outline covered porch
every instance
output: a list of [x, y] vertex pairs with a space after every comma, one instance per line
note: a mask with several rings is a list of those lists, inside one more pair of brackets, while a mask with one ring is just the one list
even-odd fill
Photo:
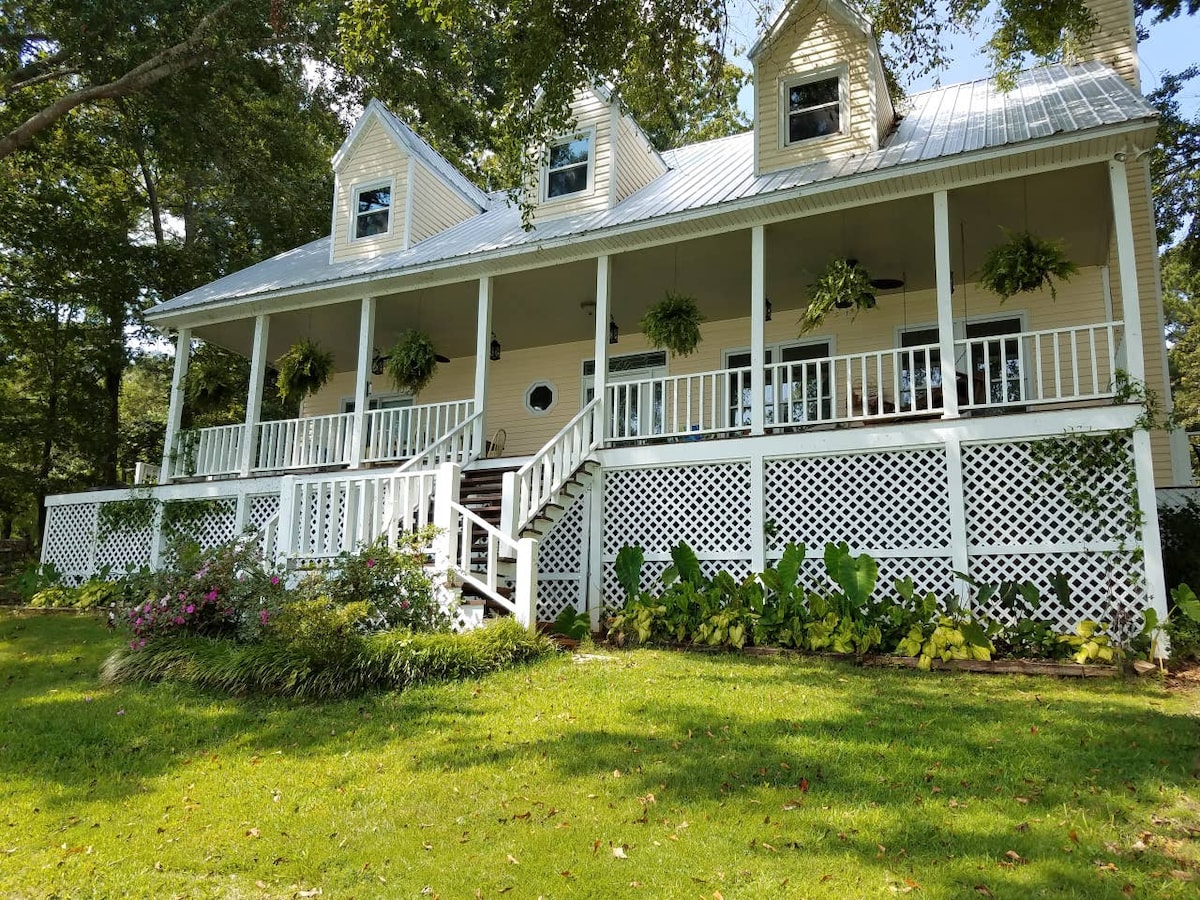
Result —
[[[162, 482], [309, 470], [404, 465], [453, 444], [449, 457], [463, 463], [487, 455], [530, 458], [586, 423], [589, 447], [706, 440], [1109, 402], [1114, 395], [1118, 368], [1145, 377], [1125, 167], [1115, 160], [875, 203], [860, 202], [834, 211], [568, 262], [289, 310], [180, 330], [181, 351], [197, 336], [245, 354], [253, 361], [246, 421], [188, 432], [178, 429], [188, 353], [178, 352]], [[974, 281], [986, 251], [1003, 237], [1000, 226], [1062, 241], [1080, 271], [1052, 302], [1046, 292], [1000, 302]], [[312, 338], [334, 354], [337, 373], [294, 420], [260, 421], [265, 367], [302, 336]], [[798, 334], [808, 286], [830, 258], [854, 259], [879, 282], [876, 309], [836, 314], [809, 334]], [[638, 329], [641, 317], [667, 290], [694, 296], [705, 318], [699, 352], [676, 359], [650, 346]], [[446, 360], [429, 386], [416, 398], [390, 392], [381, 362], [398, 335], [409, 327], [426, 332]]]

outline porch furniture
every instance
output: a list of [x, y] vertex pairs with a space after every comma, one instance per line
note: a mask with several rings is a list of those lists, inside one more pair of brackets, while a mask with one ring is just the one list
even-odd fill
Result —
[[498, 428], [490, 440], [486, 442], [485, 458], [498, 458], [502, 456], [505, 448], [506, 440], [506, 430], [503, 428]]

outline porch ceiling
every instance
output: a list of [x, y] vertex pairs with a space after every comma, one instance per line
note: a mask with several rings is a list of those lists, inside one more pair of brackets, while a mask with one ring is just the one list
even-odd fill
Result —
[[[875, 278], [903, 278], [909, 291], [935, 287], [932, 202], [928, 195], [872, 204], [766, 226], [766, 292], [776, 310], [800, 309], [806, 304], [806, 289], [832, 257], [855, 258]], [[988, 249], [1003, 238], [999, 227], [1028, 230], [1063, 242], [1071, 259], [1081, 266], [1102, 265], [1107, 259], [1111, 229], [1111, 208], [1106, 169], [1097, 164], [962, 188], [950, 193], [951, 266], [957, 283], [974, 280]], [[624, 334], [633, 333], [645, 309], [671, 290], [694, 295], [709, 321], [745, 317], [749, 312], [750, 232], [743, 229], [616, 255], [613, 259], [612, 314]], [[493, 328], [506, 349], [520, 349], [593, 339], [594, 314], [584, 304], [595, 299], [596, 264], [591, 259], [494, 277]], [[475, 355], [477, 281], [464, 282], [379, 297], [374, 345], [385, 353], [405, 328], [416, 327], [428, 332], [439, 351], [453, 358]], [[271, 316], [268, 358], [275, 359], [300, 337], [310, 336], [335, 354], [337, 369], [355, 368], [360, 303], [345, 302]], [[243, 354], [249, 354], [254, 322], [252, 318], [200, 327], [196, 335]]]

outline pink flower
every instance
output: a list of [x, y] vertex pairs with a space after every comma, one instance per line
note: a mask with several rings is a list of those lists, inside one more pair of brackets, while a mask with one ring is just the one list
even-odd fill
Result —
[[180, 625], [184, 624], [185, 620], [182, 616], [178, 616], [173, 620], [175, 625]]
[[259, 620], [262, 625], [266, 625], [268, 621], [269, 617], [269, 613], [266, 609], [262, 609], [259, 613]]
[[217, 589], [213, 589], [204, 595], [207, 600], [211, 601], [215, 601], [217, 598], [219, 593]]
[[376, 561], [373, 559], [367, 559], [366, 564], [367, 568], [372, 568], [376, 565]]
[[280, 578], [277, 576], [271, 576], [270, 581], [271, 585], [276, 586], [280, 584]]
[[140, 627], [143, 623], [143, 619], [139, 616], [134, 622], [134, 626], [136, 627]]
[[182, 601], [187, 599], [187, 595], [186, 592], [180, 592], [178, 596], [178, 599]]
[[401, 609], [408, 609], [411, 605], [409, 601], [405, 600], [401, 602]]
[[186, 614], [192, 614], [195, 610], [195, 606], [192, 604], [188, 604], [185, 610]]
[[133, 649], [137, 649], [137, 641], [135, 640], [131, 640], [130, 643], [130, 648]]

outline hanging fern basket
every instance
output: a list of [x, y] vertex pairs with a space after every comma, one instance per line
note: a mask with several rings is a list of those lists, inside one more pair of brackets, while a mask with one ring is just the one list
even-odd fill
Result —
[[286, 403], [298, 402], [320, 390], [328, 381], [332, 374], [333, 366], [333, 354], [324, 350], [316, 343], [306, 338], [295, 344], [276, 362], [278, 395]]
[[700, 326], [704, 319], [694, 298], [686, 295], [667, 292], [663, 300], [651, 307], [641, 319], [640, 328], [649, 343], [656, 349], [666, 349], [675, 357], [688, 356], [695, 352], [701, 340]]
[[436, 350], [430, 338], [425, 333], [415, 329], [409, 329], [402, 333], [398, 341], [391, 350], [386, 363], [386, 372], [399, 391], [410, 394], [419, 394], [432, 380], [438, 366]]
[[1079, 269], [1067, 256], [1061, 243], [1043, 239], [1027, 231], [1013, 232], [1003, 229], [1007, 237], [1005, 241], [990, 250], [984, 261], [980, 276], [980, 285], [999, 296], [1002, 302], [1015, 294], [1034, 292], [1048, 286], [1052, 300], [1056, 298], [1055, 280], [1067, 280]]
[[822, 274], [808, 287], [809, 302], [800, 323], [801, 335], [810, 332], [817, 328], [832, 310], [859, 310], [876, 308], [876, 301], [868, 272], [852, 260], [836, 258], [831, 260]]

